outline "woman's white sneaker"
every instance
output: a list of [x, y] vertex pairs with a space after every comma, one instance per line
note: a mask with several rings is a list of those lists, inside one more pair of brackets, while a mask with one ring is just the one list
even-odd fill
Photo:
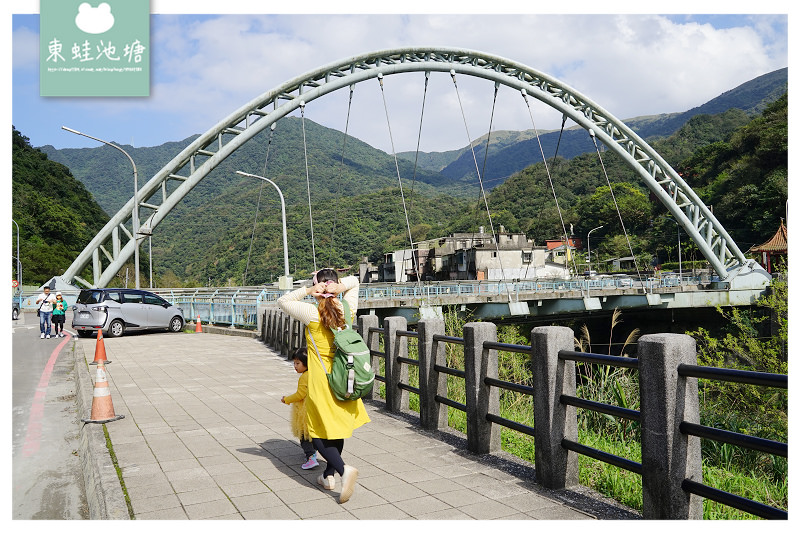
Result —
[[339, 503], [344, 503], [348, 501], [353, 494], [358, 474], [358, 470], [355, 468], [345, 464], [344, 468], [344, 472], [342, 476], [342, 490], [340, 494]]

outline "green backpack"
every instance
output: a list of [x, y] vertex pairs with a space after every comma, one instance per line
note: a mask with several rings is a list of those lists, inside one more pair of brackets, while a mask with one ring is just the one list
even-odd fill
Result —
[[[349, 305], [345, 300], [341, 300], [344, 310], [345, 328], [339, 330], [331, 328], [334, 335], [334, 343], [336, 347], [330, 374], [326, 372], [329, 385], [335, 397], [339, 400], [355, 400], [367, 396], [372, 390], [375, 374], [371, 366], [371, 357], [369, 349], [360, 334], [352, 328], [352, 320]], [[312, 343], [324, 370], [325, 368], [318, 349], [312, 335], [310, 335]]]

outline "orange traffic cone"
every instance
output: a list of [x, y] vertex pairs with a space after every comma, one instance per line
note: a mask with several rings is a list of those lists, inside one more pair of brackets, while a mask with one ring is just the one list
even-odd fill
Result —
[[198, 314], [197, 318], [196, 323], [195, 333], [202, 333], [202, 328], [200, 316]]
[[98, 329], [96, 346], [95, 353], [95, 357], [93, 361], [88, 364], [94, 365], [102, 363], [111, 363], [111, 361], [107, 360], [102, 333], [102, 329]]
[[97, 367], [90, 418], [80, 420], [85, 423], [105, 423], [118, 420], [124, 418], [124, 415], [115, 415], [107, 380], [104, 363], [100, 360]]

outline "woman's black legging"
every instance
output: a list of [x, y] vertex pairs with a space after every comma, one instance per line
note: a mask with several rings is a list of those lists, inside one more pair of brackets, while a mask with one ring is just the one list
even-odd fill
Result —
[[312, 441], [316, 449], [328, 463], [323, 475], [326, 477], [333, 475], [334, 471], [339, 473], [341, 477], [344, 472], [344, 462], [341, 457], [341, 454], [343, 449], [344, 439], [327, 439], [313, 438]]

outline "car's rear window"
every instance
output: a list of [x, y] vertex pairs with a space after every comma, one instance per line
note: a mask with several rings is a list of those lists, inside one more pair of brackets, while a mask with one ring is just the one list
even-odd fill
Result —
[[83, 304], [91, 304], [100, 303], [103, 299], [103, 291], [97, 290], [82, 290], [77, 298], [77, 302]]

